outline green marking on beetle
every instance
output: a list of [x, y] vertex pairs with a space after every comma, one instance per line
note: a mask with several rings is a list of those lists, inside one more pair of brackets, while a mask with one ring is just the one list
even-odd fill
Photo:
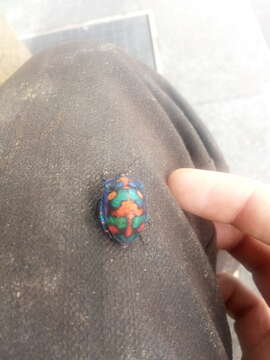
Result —
[[115, 208], [121, 207], [120, 206], [122, 201], [132, 200], [135, 201], [138, 206], [141, 207], [143, 202], [143, 199], [140, 198], [135, 189], [119, 189], [117, 192], [117, 196], [112, 199], [111, 201], [111, 205]]
[[108, 224], [111, 224], [116, 226], [120, 229], [123, 229], [127, 227], [127, 218], [125, 217], [119, 217], [110, 216], [107, 220]]
[[133, 219], [132, 224], [133, 228], [138, 228], [145, 220], [145, 215], [141, 215], [143, 216], [135, 216]]

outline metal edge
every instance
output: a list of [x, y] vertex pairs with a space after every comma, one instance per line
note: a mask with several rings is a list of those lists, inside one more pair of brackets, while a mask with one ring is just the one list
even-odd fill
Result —
[[131, 13], [113, 16], [101, 18], [99, 19], [91, 20], [87, 22], [83, 22], [79, 24], [73, 24], [54, 29], [46, 32], [26, 33], [19, 36], [18, 37], [19, 40], [25, 40], [33, 38], [33, 37], [47, 35], [62, 31], [80, 28], [86, 28], [90, 26], [109, 22], [123, 20], [121, 19], [126, 19], [141, 16], [148, 16], [149, 18], [149, 14], [151, 10], [142, 10], [138, 11], [132, 12]]
[[154, 11], [152, 10], [147, 10], [147, 14], [150, 32], [152, 43], [153, 53], [156, 69], [158, 73], [162, 75], [163, 73], [163, 67], [160, 55], [160, 52], [158, 42], [158, 33], [156, 25]]

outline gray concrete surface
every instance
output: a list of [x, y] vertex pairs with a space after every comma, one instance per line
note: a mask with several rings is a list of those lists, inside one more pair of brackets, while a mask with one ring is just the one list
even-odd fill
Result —
[[[237, 0], [206, 0], [202, 2], [195, 0], [171, 0], [169, 5], [167, 0], [110, 0], [94, 1], [80, 0], [76, 1], [66, 0], [64, 4], [61, 0], [47, 1], [43, 0], [5, 1], [0, 5], [20, 36], [27, 34], [47, 31], [107, 16], [117, 15], [144, 9], [152, 9], [155, 16], [160, 54], [165, 76], [187, 99], [194, 107], [215, 136], [228, 161], [233, 172], [270, 183], [270, 145], [268, 140], [270, 136], [270, 90], [270, 53], [266, 42], [270, 43], [270, 5], [268, 0]], [[240, 277], [248, 286], [253, 286], [248, 274], [241, 268]], [[235, 360], [240, 358], [239, 348], [235, 340]]]

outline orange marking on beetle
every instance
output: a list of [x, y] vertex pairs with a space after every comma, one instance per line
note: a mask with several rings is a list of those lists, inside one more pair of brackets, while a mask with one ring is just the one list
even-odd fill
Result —
[[135, 216], [140, 216], [143, 214], [144, 210], [139, 208], [138, 207], [136, 203], [132, 200], [125, 200], [127, 201], [123, 201], [120, 207], [112, 212], [112, 216], [122, 217], [126, 217], [131, 218]]
[[125, 236], [127, 237], [131, 236], [133, 231], [132, 226], [132, 217], [134, 216], [128, 218], [128, 225], [125, 231]]
[[116, 191], [112, 191], [112, 192], [108, 194], [108, 200], [111, 200], [117, 196], [117, 192]]
[[117, 179], [117, 182], [123, 182], [124, 183], [124, 187], [128, 187], [129, 179], [127, 177], [123, 176], [124, 177], [119, 177], [121, 178]]
[[143, 223], [137, 228], [137, 232], [140, 232], [144, 230], [145, 224]]
[[108, 227], [109, 231], [113, 234], [117, 234], [119, 231], [117, 227], [113, 225], [109, 225]]

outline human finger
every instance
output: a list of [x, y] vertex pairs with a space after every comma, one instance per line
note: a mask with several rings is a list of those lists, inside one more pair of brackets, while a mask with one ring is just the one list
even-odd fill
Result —
[[177, 169], [168, 177], [168, 185], [182, 208], [192, 213], [210, 220], [223, 223], [229, 223], [235, 226], [241, 231], [269, 244], [270, 244], [270, 190], [268, 186], [259, 183], [236, 175], [204, 170], [192, 169]]
[[244, 353], [249, 349], [259, 344], [261, 340], [270, 330], [270, 312], [268, 307], [264, 300], [242, 285], [237, 279], [230, 275], [223, 273], [218, 275], [218, 280], [221, 292], [228, 312], [235, 320], [235, 329], [239, 339], [239, 340]]
[[270, 288], [269, 284], [270, 274], [270, 246], [251, 237], [242, 233], [231, 225], [216, 223], [215, 225], [217, 233], [217, 243], [219, 248], [226, 250], [252, 273], [253, 278], [257, 286], [268, 305], [270, 306]]
[[237, 246], [240, 241], [241, 241], [243, 237], [243, 233], [232, 225], [230, 224], [221, 223], [215, 222], [216, 236], [217, 245], [218, 249], [229, 250]]

